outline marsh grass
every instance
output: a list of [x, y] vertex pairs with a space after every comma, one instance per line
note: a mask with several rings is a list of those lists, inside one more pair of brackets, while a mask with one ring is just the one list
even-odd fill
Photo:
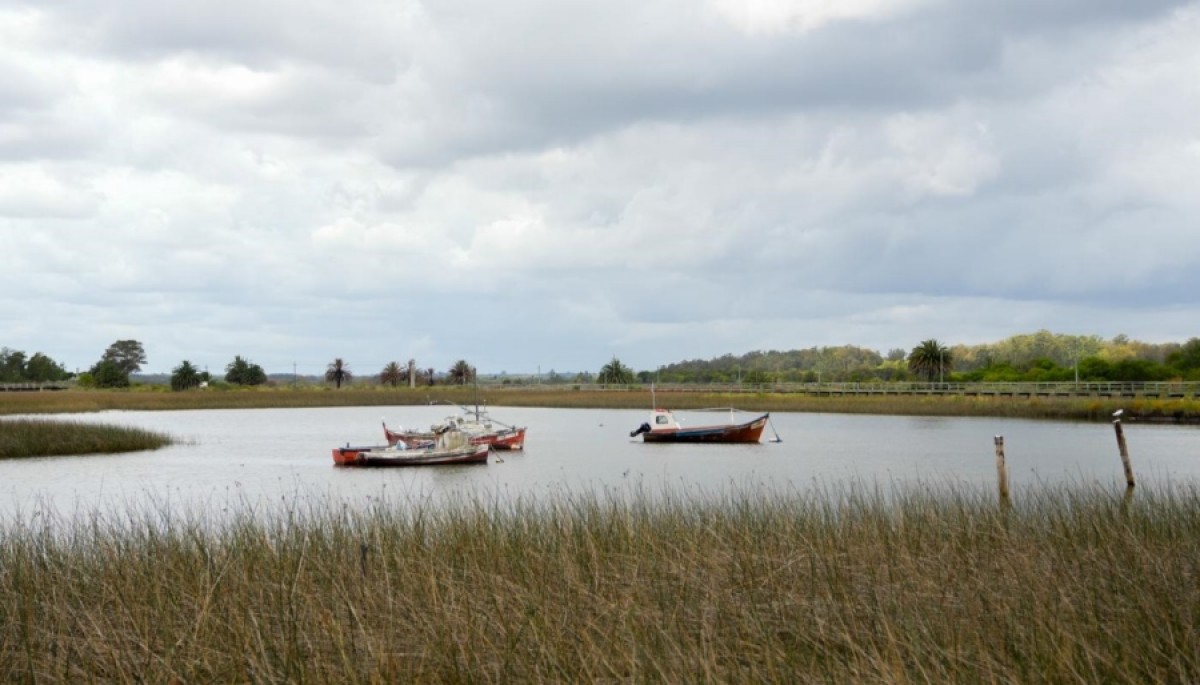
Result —
[[[636, 386], [618, 390], [576, 390], [569, 386], [474, 389], [445, 386], [412, 389], [374, 387], [333, 389], [304, 386], [176, 392], [145, 390], [76, 390], [30, 393], [0, 393], [0, 414], [82, 413], [109, 410], [245, 409], [362, 406], [406, 406], [445, 401], [471, 407], [477, 401], [488, 406], [577, 408], [648, 409], [652, 403], [648, 388]], [[961, 396], [815, 396], [790, 393], [721, 393], [697, 391], [658, 391], [657, 405], [679, 410], [734, 406], [743, 410], [945, 416], [989, 416], [1068, 420], [1108, 420], [1113, 410], [1124, 407], [1126, 420], [1200, 422], [1200, 401], [1192, 398], [1160, 399], [1136, 398], [1040, 398]]]
[[170, 436], [137, 428], [76, 422], [38, 419], [2, 419], [0, 423], [0, 459], [8, 458], [90, 454], [106, 454], [156, 449], [169, 445], [174, 441]]
[[1099, 487], [1052, 488], [1028, 494], [1002, 510], [988, 493], [958, 489], [897, 491], [852, 486], [807, 493], [740, 492], [712, 497], [702, 504], [683, 496], [568, 495], [538, 503], [469, 498], [439, 507], [378, 503], [365, 512], [320, 503], [267, 517], [248, 513], [222, 525], [156, 510], [67, 521], [36, 515], [0, 530], [0, 678], [7, 682], [1012, 682], [1093, 683], [1195, 682], [1200, 676], [1200, 496], [1195, 487], [1140, 492], [1128, 503]]

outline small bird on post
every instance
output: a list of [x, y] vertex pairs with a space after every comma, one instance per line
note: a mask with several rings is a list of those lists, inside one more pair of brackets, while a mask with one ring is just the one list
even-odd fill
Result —
[[1123, 430], [1120, 417], [1123, 413], [1123, 408], [1113, 412], [1113, 423], [1120, 455], [1122, 462], [1128, 490], [1135, 486], [1135, 480]]

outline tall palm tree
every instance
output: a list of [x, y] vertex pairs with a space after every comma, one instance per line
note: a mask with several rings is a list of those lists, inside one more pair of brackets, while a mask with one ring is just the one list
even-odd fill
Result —
[[328, 365], [325, 375], [326, 382], [334, 382], [339, 390], [343, 382], [349, 382], [352, 378], [352, 373], [342, 358], [335, 358], [335, 360]]
[[924, 377], [931, 382], [936, 379], [943, 378], [945, 373], [951, 368], [953, 361], [951, 351], [942, 345], [935, 339], [929, 339], [922, 342], [910, 352], [908, 359], [908, 367], [915, 373]]
[[465, 385], [471, 382], [474, 378], [474, 370], [467, 361], [459, 359], [449, 370], [449, 376], [451, 384]]
[[395, 387], [406, 381], [406, 370], [401, 367], [395, 360], [387, 364], [380, 373], [379, 378], [381, 384], [388, 385]]
[[633, 378], [633, 373], [631, 369], [625, 366], [614, 356], [610, 362], [602, 367], [597, 377], [598, 382], [604, 384], [618, 384], [622, 385], [631, 383]]
[[200, 385], [201, 381], [200, 374], [197, 368], [185, 359], [180, 365], [173, 370], [170, 380], [172, 390], [186, 390]]

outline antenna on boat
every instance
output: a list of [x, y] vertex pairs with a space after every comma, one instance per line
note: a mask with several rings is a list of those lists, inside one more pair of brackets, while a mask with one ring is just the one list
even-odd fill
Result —
[[657, 406], [655, 396], [655, 384], [653, 381], [651, 384], [652, 406], [652, 411], [656, 410]]

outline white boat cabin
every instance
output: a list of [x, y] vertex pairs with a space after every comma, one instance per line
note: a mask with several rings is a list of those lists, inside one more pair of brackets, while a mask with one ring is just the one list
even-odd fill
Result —
[[670, 430], [677, 430], [681, 428], [673, 413], [668, 409], [655, 408], [653, 412], [652, 419], [651, 430], [655, 431]]

